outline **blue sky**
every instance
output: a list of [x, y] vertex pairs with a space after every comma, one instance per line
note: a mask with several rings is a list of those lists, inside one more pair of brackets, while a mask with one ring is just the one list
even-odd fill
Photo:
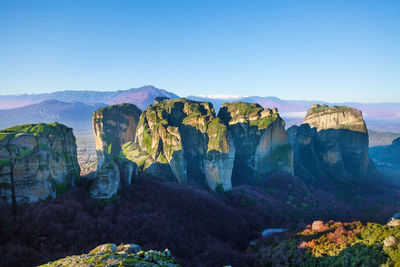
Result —
[[118, 90], [149, 84], [172, 91], [182, 96], [219, 94], [275, 96], [285, 99], [317, 99], [329, 101], [400, 102], [400, 1], [375, 0], [341, 1], [308, 1], [294, 0], [258, 1], [212, 0], [186, 1], [146, 0], [140, 1], [62, 0], [36, 1], [0, 0], [0, 94], [52, 92], [58, 90]]

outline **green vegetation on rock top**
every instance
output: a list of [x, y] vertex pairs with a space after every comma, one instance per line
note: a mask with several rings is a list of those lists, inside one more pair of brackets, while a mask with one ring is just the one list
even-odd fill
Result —
[[[267, 128], [271, 124], [276, 120], [280, 118], [278, 113], [273, 113], [272, 111], [264, 110], [263, 107], [258, 104], [254, 103], [238, 102], [233, 102], [229, 103], [224, 103], [221, 107], [218, 117], [219, 117], [227, 124], [245, 123], [251, 126], [256, 126], [259, 130]], [[261, 114], [264, 112], [265, 114]]]
[[66, 132], [69, 128], [62, 124], [57, 123], [59, 122], [55, 122], [53, 123], [46, 123], [28, 124], [16, 126], [2, 130], [0, 132], [0, 140], [2, 140], [6, 138], [12, 138], [18, 134], [24, 133], [29, 134], [31, 134], [35, 136], [39, 135], [43, 135], [54, 134], [60, 131], [62, 132]]
[[309, 110], [310, 114], [314, 114], [324, 112], [334, 113], [336, 112], [355, 111], [355, 109], [350, 107], [344, 106], [333, 106], [329, 107], [328, 105], [317, 105], [319, 104], [311, 106]]
[[123, 103], [121, 104], [111, 105], [103, 107], [100, 108], [95, 111], [95, 113], [101, 113], [105, 111], [116, 109], [134, 109], [140, 111], [140, 109], [136, 107], [136, 105], [128, 103]]

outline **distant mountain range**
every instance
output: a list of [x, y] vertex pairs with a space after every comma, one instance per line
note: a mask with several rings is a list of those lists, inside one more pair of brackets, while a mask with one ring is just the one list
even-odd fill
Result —
[[71, 102], [69, 103], [56, 100], [46, 100], [39, 103], [30, 105], [23, 107], [6, 110], [0, 110], [0, 129], [8, 128], [17, 125], [42, 122], [48, 123], [57, 121], [71, 127], [76, 131], [86, 131], [91, 130], [91, 119], [93, 112], [97, 109], [107, 105], [102, 103], [94, 104], [87, 104], [80, 102]]
[[109, 91], [104, 92], [100, 91], [60, 91], [51, 93], [37, 94], [7, 95], [0, 96], [0, 109], [8, 109], [20, 107], [38, 103], [47, 100], [51, 100], [53, 99], [65, 102], [99, 103], [104, 103], [109, 105], [123, 103], [132, 103], [143, 110], [149, 105], [153, 103], [154, 97], [158, 96], [162, 96], [170, 98], [177, 98], [178, 96], [171, 92], [149, 85], [147, 86], [143, 86], [139, 88], [132, 88], [127, 90]]
[[[179, 96], [163, 89], [159, 89], [151, 85], [143, 86], [142, 87], [115, 91], [60, 91], [51, 93], [39, 94], [7, 95], [0, 96], [0, 128], [4, 128], [10, 126], [23, 123], [29, 123], [41, 121], [47, 122], [56, 120], [72, 127], [77, 131], [85, 131], [91, 129], [91, 115], [94, 110], [102, 106], [123, 103], [133, 103], [142, 110], [146, 109], [148, 105], [152, 104], [155, 97], [161, 96], [171, 98], [178, 98]], [[354, 107], [361, 110], [366, 121], [369, 129], [382, 132], [396, 132], [400, 133], [400, 103], [359, 103], [355, 102], [337, 103], [330, 103], [322, 101], [290, 100], [283, 100], [276, 97], [249, 96], [243, 97], [215, 96], [211, 97], [203, 96], [187, 96], [188, 99], [211, 102], [217, 111], [224, 102], [241, 101], [258, 103], [264, 107], [276, 107], [288, 126], [301, 123], [309, 107], [314, 103], [333, 105], [345, 105]]]

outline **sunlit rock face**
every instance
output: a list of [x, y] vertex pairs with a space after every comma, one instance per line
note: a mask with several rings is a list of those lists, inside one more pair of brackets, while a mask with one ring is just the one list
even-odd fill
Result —
[[119, 156], [121, 149], [121, 145], [134, 140], [137, 126], [141, 112], [134, 104], [120, 104], [104, 107], [99, 109], [94, 112], [92, 119], [93, 132], [94, 132], [98, 163], [96, 164], [99, 170], [106, 161], [114, 156]]
[[367, 128], [360, 111], [353, 108], [342, 106], [337, 106], [329, 107], [325, 105], [314, 105], [310, 107], [304, 120], [304, 124], [300, 126], [294, 126], [288, 129], [291, 140], [294, 146], [295, 160], [295, 174], [306, 179], [337, 178], [349, 178], [356, 179], [379, 176], [369, 157], [368, 146], [369, 141]]
[[17, 126], [0, 131], [0, 196], [10, 204], [14, 195], [17, 204], [34, 202], [45, 199], [55, 197], [57, 192], [57, 188], [67, 188], [75, 185], [77, 179], [79, 179], [80, 170], [77, 159], [76, 141], [71, 128], [69, 128], [61, 124], [55, 123], [47, 124], [42, 123]]

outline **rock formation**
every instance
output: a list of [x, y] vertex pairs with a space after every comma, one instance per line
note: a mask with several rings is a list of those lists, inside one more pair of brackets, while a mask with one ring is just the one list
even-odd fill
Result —
[[285, 123], [280, 117], [276, 109], [263, 109], [259, 104], [251, 104], [243, 102], [224, 103], [220, 109], [218, 116], [224, 123], [228, 127], [228, 131], [236, 148], [232, 178], [232, 183], [234, 186], [246, 183], [258, 183], [258, 180], [273, 170], [279, 169], [293, 172], [293, 161], [292, 148], [288, 141], [288, 137], [285, 131]]
[[134, 267], [145, 266], [176, 267], [180, 266], [176, 260], [173, 257], [167, 248], [164, 252], [154, 251], [156, 250], [143, 251], [139, 245], [133, 244], [122, 244], [118, 246], [114, 244], [111, 243], [98, 246], [87, 254], [70, 256], [59, 260], [42, 265], [42, 267], [81, 266], [130, 266]]
[[226, 190], [231, 190], [232, 182], [236, 185], [255, 182], [256, 178], [261, 177], [276, 169], [292, 171], [292, 151], [284, 127], [284, 123], [275, 110], [263, 109], [260, 105], [241, 102], [229, 103], [222, 106], [217, 118], [213, 106], [208, 102], [198, 102], [185, 99], [175, 99], [171, 100], [164, 100], [151, 106], [141, 115], [136, 133], [135, 141], [123, 145], [122, 153], [124, 157], [137, 163], [143, 173], [153, 176], [162, 176], [184, 184], [194, 184], [214, 189], [219, 186]]
[[96, 176], [91, 186], [90, 191], [92, 197], [99, 198], [109, 198], [113, 196], [124, 186], [131, 184], [133, 177], [137, 175], [137, 164], [119, 157], [121, 153], [123, 144], [134, 140], [137, 126], [141, 112], [134, 104], [119, 104], [98, 109], [94, 112], [92, 121], [96, 144], [97, 158], [98, 159]]
[[98, 163], [97, 164], [98, 169], [101, 169], [103, 163], [114, 156], [119, 156], [121, 149], [121, 145], [134, 140], [137, 125], [141, 112], [134, 104], [120, 104], [118, 105], [114, 105], [101, 108], [97, 110], [93, 113], [92, 122], [97, 154]]
[[[207, 102], [197, 102], [184, 99], [174, 99], [172, 100], [165, 100], [153, 105], [149, 106], [145, 112], [141, 115], [136, 132], [135, 145], [127, 145], [123, 151], [128, 159], [135, 161], [144, 173], [153, 176], [162, 176], [176, 181], [183, 184], [193, 184], [206, 186], [203, 168], [203, 157], [207, 151], [208, 138], [207, 133], [208, 125], [215, 117], [215, 112], [211, 104]], [[192, 178], [188, 182], [188, 177]]]
[[57, 123], [45, 124], [41, 123], [17, 126], [0, 131], [0, 196], [10, 204], [15, 196], [16, 204], [34, 202], [56, 196], [57, 190], [63, 190], [70, 186], [74, 186], [76, 181], [80, 176], [80, 169], [77, 160], [77, 153], [75, 139], [72, 129]]
[[361, 112], [353, 108], [342, 106], [337, 106], [329, 107], [325, 105], [314, 105], [310, 107], [304, 120], [304, 124], [300, 126], [292, 126], [288, 131], [291, 141], [294, 146], [295, 160], [294, 158], [295, 174], [298, 176], [308, 180], [313, 180], [327, 178], [344, 178], [359, 179], [377, 176], [378, 174], [369, 158], [368, 145], [368, 132]]

